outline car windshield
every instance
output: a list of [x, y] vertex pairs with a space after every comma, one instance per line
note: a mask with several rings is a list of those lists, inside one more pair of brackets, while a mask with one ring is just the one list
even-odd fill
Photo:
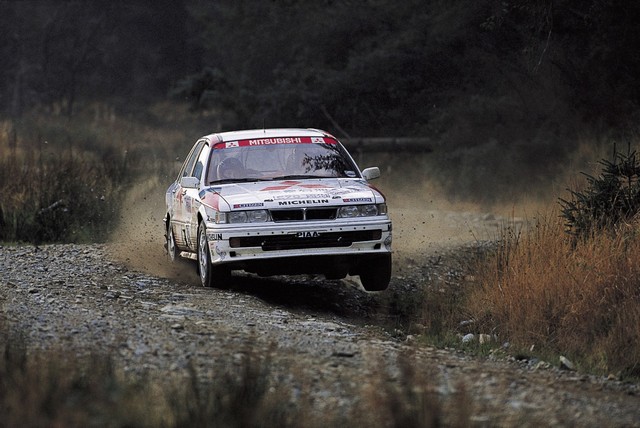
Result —
[[274, 138], [258, 140], [246, 140], [216, 144], [211, 152], [211, 158], [207, 175], [208, 183], [216, 183], [287, 179], [298, 179], [358, 177], [357, 168], [342, 146], [333, 140], [327, 139], [319, 139], [324, 142], [312, 142], [310, 138]]

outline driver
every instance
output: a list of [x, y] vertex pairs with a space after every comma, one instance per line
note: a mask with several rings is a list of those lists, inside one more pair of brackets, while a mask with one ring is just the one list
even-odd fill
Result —
[[245, 169], [243, 165], [239, 159], [230, 157], [223, 160], [218, 164], [217, 171], [217, 175], [219, 180], [228, 179], [233, 179], [244, 178], [245, 174]]

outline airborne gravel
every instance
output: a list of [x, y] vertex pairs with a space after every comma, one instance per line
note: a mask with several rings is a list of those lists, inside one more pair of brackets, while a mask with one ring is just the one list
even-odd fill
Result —
[[[316, 414], [350, 414], [366, 389], [372, 387], [383, 372], [391, 382], [400, 382], [400, 362], [407, 357], [418, 372], [424, 373], [449, 413], [467, 411], [472, 426], [640, 426], [639, 386], [560, 369], [557, 363], [545, 365], [512, 360], [472, 357], [451, 349], [438, 349], [422, 345], [404, 332], [388, 329], [388, 293], [413, 293], [427, 278], [440, 280], [444, 285], [463, 281], [467, 274], [460, 263], [470, 251], [469, 247], [413, 256], [394, 277], [387, 293], [365, 293], [353, 280], [328, 281], [308, 276], [266, 279], [243, 275], [235, 276], [229, 290], [201, 288], [187, 263], [185, 272], [166, 279], [132, 268], [113, 258], [107, 245], [0, 246], [0, 299], [2, 314], [10, 328], [24, 335], [31, 349], [61, 348], [80, 354], [97, 351], [108, 355], [127, 372], [162, 377], [168, 374], [180, 375], [192, 364], [201, 378], [212, 379], [239, 361], [246, 352], [270, 356], [272, 373], [295, 400], [303, 391], [310, 395]], [[468, 397], [469, 409], [456, 409], [456, 399], [463, 391]]]

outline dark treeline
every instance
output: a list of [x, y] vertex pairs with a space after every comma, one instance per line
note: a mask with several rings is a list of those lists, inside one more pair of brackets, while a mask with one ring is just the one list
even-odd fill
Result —
[[555, 154], [558, 139], [587, 127], [601, 129], [626, 127], [636, 119], [640, 94], [637, 78], [640, 73], [640, 2], [617, 0], [424, 0], [300, 1], [228, 0], [203, 2], [192, 0], [121, 1], [0, 1], [0, 112], [15, 118], [35, 107], [47, 109], [55, 105], [70, 116], [81, 102], [100, 100], [129, 108], [145, 106], [168, 97], [189, 102], [195, 110], [211, 110], [225, 129], [261, 126], [311, 126], [328, 128], [340, 136], [433, 136], [446, 145], [469, 147], [490, 142], [498, 147], [516, 143], [525, 136], [542, 155]]

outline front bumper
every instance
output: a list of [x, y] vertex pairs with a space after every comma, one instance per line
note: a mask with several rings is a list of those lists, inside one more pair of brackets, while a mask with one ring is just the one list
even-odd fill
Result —
[[325, 222], [283, 223], [267, 223], [234, 225], [207, 223], [207, 232], [212, 264], [236, 263], [241, 264], [256, 260], [309, 256], [356, 255], [370, 253], [391, 253], [392, 228], [390, 219], [385, 218], [361, 219], [354, 221], [333, 221], [330, 225]]

